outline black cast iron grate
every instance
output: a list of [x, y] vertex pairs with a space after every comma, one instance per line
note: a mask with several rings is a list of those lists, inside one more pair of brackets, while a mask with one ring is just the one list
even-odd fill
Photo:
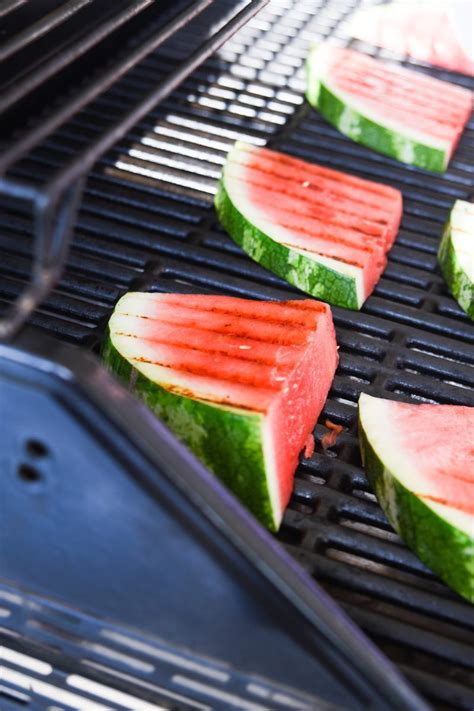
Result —
[[[329, 35], [345, 43], [344, 23], [358, 2], [341, 0], [276, 0], [131, 132], [95, 166], [88, 181], [68, 265], [60, 284], [32, 318], [36, 327], [82, 346], [96, 349], [117, 298], [128, 289], [213, 292], [261, 298], [287, 298], [299, 293], [249, 260], [220, 229], [213, 212], [212, 197], [224, 156], [236, 137], [272, 147], [402, 188], [405, 207], [402, 227], [382, 280], [360, 313], [334, 308], [341, 363], [320, 422], [328, 418], [346, 427], [332, 451], [323, 454], [320, 449], [298, 468], [294, 492], [278, 539], [397, 664], [419, 690], [440, 709], [472, 709], [474, 609], [441, 584], [397, 539], [373, 497], [361, 468], [356, 435], [356, 402], [360, 392], [430, 402], [474, 404], [474, 328], [448, 293], [435, 263], [440, 230], [454, 199], [468, 199], [473, 189], [474, 123], [471, 119], [446, 175], [432, 176], [375, 154], [343, 138], [304, 103], [303, 63], [310, 42]], [[186, 37], [181, 35], [54, 135], [21, 166], [21, 177], [33, 177], [59, 164], [111, 121], [118, 106], [152, 83], [186, 51]], [[1, 217], [0, 299], [5, 305], [17, 294], [27, 275], [31, 248], [27, 219], [18, 210]], [[438, 77], [473, 86], [466, 77], [419, 67]], [[320, 438], [324, 428], [318, 424], [315, 435]]]

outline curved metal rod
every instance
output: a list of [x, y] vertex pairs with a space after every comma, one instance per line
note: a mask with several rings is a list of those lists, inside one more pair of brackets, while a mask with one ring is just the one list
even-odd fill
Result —
[[64, 194], [54, 201], [50, 197], [37, 196], [34, 205], [35, 251], [31, 282], [12, 304], [6, 316], [0, 320], [0, 340], [10, 339], [30, 317], [38, 305], [48, 294], [55, 285], [61, 274], [66, 260], [72, 235], [72, 231], [83, 190], [85, 178], [81, 177], [65, 190]]

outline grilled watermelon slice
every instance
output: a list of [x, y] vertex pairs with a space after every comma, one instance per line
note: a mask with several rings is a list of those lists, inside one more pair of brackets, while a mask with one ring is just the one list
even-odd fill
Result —
[[402, 212], [402, 196], [398, 190], [291, 157], [282, 153], [237, 142], [228, 155], [216, 196], [215, 205], [220, 221], [231, 236], [253, 259], [307, 293], [330, 303], [358, 310], [375, 286], [386, 264], [386, 254], [396, 236]]
[[338, 358], [332, 316], [328, 306], [312, 300], [265, 302], [220, 296], [129, 293], [120, 299], [109, 322], [109, 339], [104, 351], [105, 361], [202, 461], [227, 484], [249, 509], [271, 530], [277, 530], [290, 497], [298, 456], [314, 427], [332, 382]]
[[411, 70], [388, 64], [353, 50], [341, 48], [323, 43], [312, 50], [307, 61], [307, 96], [309, 103], [340, 131], [355, 141], [405, 163], [436, 172], [444, 172], [470, 115], [472, 107], [472, 93], [465, 89]]
[[453, 295], [472, 320], [474, 320], [474, 204], [461, 200], [457, 200], [452, 208], [449, 219], [445, 227], [438, 254], [441, 271]]
[[359, 400], [359, 430], [361, 449], [367, 475], [381, 505], [394, 528], [425, 564], [461, 595], [474, 603], [474, 449], [472, 436], [474, 431], [474, 408], [462, 406], [400, 403], [362, 394]]

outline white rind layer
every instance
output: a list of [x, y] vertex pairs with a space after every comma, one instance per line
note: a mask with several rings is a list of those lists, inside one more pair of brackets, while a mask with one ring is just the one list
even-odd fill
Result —
[[281, 500], [280, 491], [278, 485], [277, 468], [275, 460], [275, 454], [276, 448], [273, 439], [271, 424], [271, 416], [265, 416], [261, 429], [262, 435], [263, 453], [265, 465], [265, 470], [267, 473], [267, 484], [273, 515], [274, 523], [277, 531], [279, 527], [284, 513]]
[[474, 282], [474, 204], [468, 203], [464, 201], [457, 200], [451, 213], [450, 218], [450, 232], [452, 244], [458, 260], [459, 264], [469, 279]]

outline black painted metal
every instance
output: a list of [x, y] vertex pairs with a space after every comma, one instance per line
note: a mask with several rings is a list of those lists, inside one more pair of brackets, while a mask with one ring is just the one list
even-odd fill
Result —
[[[58, 108], [47, 118], [43, 117], [20, 137], [4, 148], [0, 161], [0, 195], [31, 201], [34, 218], [33, 226], [36, 242], [32, 281], [7, 315], [0, 322], [0, 338], [11, 337], [26, 320], [54, 284], [62, 270], [69, 246], [83, 179], [96, 160], [177, 86], [260, 8], [266, 4], [267, 0], [251, 0], [222, 27], [213, 32], [207, 28], [198, 47], [143, 96], [136, 100], [126, 113], [118, 108], [117, 115], [104, 132], [92, 141], [47, 179], [31, 182], [19, 181], [7, 173], [32, 148], [37, 146], [45, 137], [81, 108], [100, 95], [176, 32], [188, 24], [211, 4], [213, 0], [201, 0], [186, 5], [182, 12], [173, 14], [166, 24], [151, 21], [146, 34], [142, 31], [112, 66], [92, 81], [62, 108]], [[151, 0], [135, 0], [122, 9], [122, 3], [117, 4], [110, 18], [110, 5], [106, 16], [99, 21], [95, 18], [94, 26], [87, 31], [81, 24], [81, 34], [49, 59], [25, 70], [21, 62], [21, 49], [31, 41], [38, 23], [23, 32], [23, 43], [16, 34], [11, 41], [20, 49], [14, 57], [20, 63], [22, 75], [17, 79], [10, 77], [0, 99], [0, 112], [6, 112], [69, 66], [128, 22], [146, 7], [155, 7]], [[48, 252], [42, 250], [50, 241], [58, 244], [54, 270], [43, 267], [49, 259]], [[50, 13], [41, 37], [56, 27]], [[151, 19], [145, 17], [144, 28]], [[82, 5], [74, 11], [82, 10]]]
[[[265, 10], [153, 113], [149, 115], [94, 167], [88, 182], [67, 268], [59, 286], [32, 319], [40, 330], [85, 347], [96, 348], [116, 298], [130, 288], [228, 293], [264, 298], [297, 297], [297, 291], [248, 260], [218, 226], [212, 207], [212, 193], [227, 149], [238, 136], [259, 143], [268, 141], [281, 150], [400, 187], [404, 192], [405, 211], [401, 230], [382, 280], [360, 314], [334, 308], [341, 363], [320, 423], [327, 417], [347, 428], [335, 448], [301, 463], [279, 539], [308, 572], [326, 588], [431, 702], [439, 709], [472, 709], [474, 609], [445, 587], [400, 543], [376, 503], [361, 469], [356, 436], [356, 400], [361, 391], [403, 399], [412, 397], [421, 401], [473, 404], [474, 369], [473, 326], [448, 293], [435, 263], [441, 228], [454, 198], [467, 199], [473, 192], [474, 121], [470, 121], [446, 175], [436, 177], [377, 155], [343, 138], [304, 104], [301, 68], [310, 39], [330, 34], [344, 42], [344, 20], [357, 3], [334, 0], [305, 3], [282, 0]], [[21, 177], [30, 178], [56, 165], [108, 125], [120, 104], [163, 75], [184, 50], [176, 37], [173, 46], [165, 47], [160, 58], [150, 58], [136, 72], [72, 120], [21, 166]], [[31, 249], [27, 220], [19, 209], [1, 219], [0, 304], [10, 302], [26, 279]], [[418, 67], [444, 79], [472, 86], [468, 78]], [[325, 429], [319, 424], [315, 434], [319, 438]]]
[[[5, 500], [0, 521], [0, 567], [2, 579], [15, 582], [15, 591], [0, 585], [3, 630], [8, 646], [33, 653], [36, 642], [40, 659], [66, 674], [82, 673], [103, 682], [124, 666], [114, 641], [122, 640], [122, 656], [128, 649], [167, 662], [148, 669], [147, 679], [155, 688], [150, 697], [157, 702], [182, 690], [192, 700], [208, 699], [213, 709], [226, 709], [232, 694], [238, 707], [256, 711], [287, 706], [305, 711], [329, 705], [352, 711], [370, 709], [427, 711], [426, 705], [338, 608], [252, 518], [210, 473], [141, 405], [110, 377], [96, 360], [73, 348], [33, 335], [12, 346], [0, 345], [0, 451], [6, 453], [0, 471]], [[264, 704], [258, 702], [252, 688], [261, 684], [267, 692]], [[124, 687], [141, 695], [140, 680], [132, 677]]]

